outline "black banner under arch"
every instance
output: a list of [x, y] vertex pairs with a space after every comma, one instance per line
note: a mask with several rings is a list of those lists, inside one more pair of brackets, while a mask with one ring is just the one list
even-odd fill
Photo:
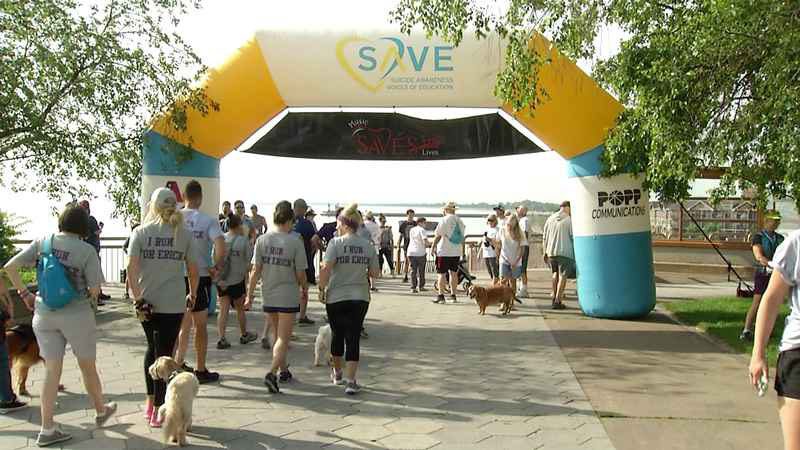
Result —
[[420, 119], [396, 113], [310, 112], [290, 112], [269, 132], [244, 152], [275, 156], [318, 159], [367, 160], [401, 160], [412, 161], [480, 158], [541, 152], [545, 151], [517, 130], [497, 113], [455, 119], [437, 120]]

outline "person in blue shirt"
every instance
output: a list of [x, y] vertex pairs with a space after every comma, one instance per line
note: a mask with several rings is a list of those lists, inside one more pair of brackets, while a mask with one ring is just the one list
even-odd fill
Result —
[[770, 264], [778, 247], [784, 240], [784, 236], [776, 232], [781, 220], [780, 212], [773, 210], [764, 212], [764, 229], [752, 236], [751, 242], [753, 254], [755, 259], [754, 268], [754, 291], [753, 300], [746, 316], [743, 330], [740, 336], [740, 340], [747, 341], [752, 341], [754, 337], [753, 332], [757, 313], [761, 299], [767, 288], [773, 270]]
[[313, 261], [316, 251], [321, 248], [321, 242], [314, 225], [311, 221], [304, 217], [309, 208], [305, 200], [299, 197], [293, 204], [295, 219], [295, 223], [292, 231], [300, 235], [302, 238], [308, 265], [306, 272], [307, 284], [302, 293], [300, 306], [300, 310], [298, 324], [302, 326], [312, 325], [316, 322], [307, 317], [308, 291], [308, 284], [316, 284], [316, 275]]

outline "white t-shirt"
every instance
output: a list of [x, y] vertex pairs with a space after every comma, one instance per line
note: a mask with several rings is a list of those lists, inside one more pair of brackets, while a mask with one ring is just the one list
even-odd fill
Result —
[[222, 235], [222, 233], [219, 222], [210, 216], [198, 210], [194, 209], [185, 208], [180, 211], [184, 217], [184, 223], [185, 227], [192, 235], [192, 244], [197, 261], [199, 276], [204, 277], [209, 276], [208, 268], [211, 266], [211, 254], [214, 240]]
[[[501, 247], [500, 263], [511, 265], [514, 267], [518, 267], [522, 265], [522, 257], [517, 262], [516, 260], [519, 256], [521, 251], [521, 242], [513, 239], [508, 233], [504, 227], [498, 233], [498, 239], [501, 243], [502, 249]], [[515, 260], [516, 264], [514, 264]]]
[[380, 239], [381, 231], [380, 226], [376, 223], [372, 221], [364, 221], [364, 225], [367, 230], [370, 234], [370, 240], [374, 247], [378, 247], [380, 243]]
[[780, 345], [779, 350], [784, 351], [800, 348], [800, 283], [800, 237], [800, 231], [795, 231], [789, 235], [781, 245], [777, 249], [772, 260], [772, 265], [775, 271], [779, 272], [785, 282], [791, 286], [790, 292], [791, 310], [790, 314], [785, 318], [785, 326]]
[[530, 230], [529, 227], [529, 220], [526, 214], [526, 216], [519, 219], [519, 225], [522, 231], [523, 235], [523, 239], [521, 245], [524, 247], [529, 246], [528, 238]]
[[[486, 247], [484, 239], [481, 243], [483, 254], [483, 258], [493, 258], [497, 256], [496, 252], [493, 245]], [[497, 240], [498, 228], [496, 227], [488, 227], [486, 231], [486, 237], [491, 241]]]
[[420, 226], [414, 226], [409, 232], [409, 244], [407, 252], [407, 256], [413, 257], [426, 256], [426, 232], [424, 228]]
[[462, 236], [466, 236], [464, 223], [460, 218], [453, 214], [447, 214], [442, 221], [437, 227], [435, 231], [435, 236], [441, 236], [437, 246], [437, 256], [446, 257], [460, 257], [462, 254], [462, 247], [461, 243], [455, 244], [450, 241], [450, 237], [454, 232], [457, 225], [460, 228]]

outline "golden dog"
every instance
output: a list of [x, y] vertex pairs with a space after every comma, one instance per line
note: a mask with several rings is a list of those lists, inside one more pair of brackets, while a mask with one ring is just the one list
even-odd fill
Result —
[[16, 381], [16, 390], [19, 395], [31, 396], [26, 387], [29, 369], [43, 360], [39, 353], [39, 347], [32, 328], [28, 325], [20, 325], [5, 330], [5, 336], [9, 357]]
[[504, 284], [495, 285], [487, 288], [472, 284], [468, 288], [468, 296], [474, 299], [478, 305], [480, 315], [485, 315], [485, 311], [488, 305], [495, 304], [500, 304], [502, 314], [505, 315], [509, 314], [512, 308], [515, 297], [514, 291], [511, 287]]
[[163, 420], [163, 437], [165, 446], [175, 441], [179, 446], [186, 446], [186, 433], [191, 430], [192, 420], [192, 411], [193, 401], [199, 390], [199, 381], [193, 373], [187, 372], [179, 372], [180, 367], [175, 360], [169, 357], [161, 356], [148, 369], [151, 377], [155, 380], [163, 380], [168, 383], [165, 398], [165, 403], [158, 409], [158, 414]]

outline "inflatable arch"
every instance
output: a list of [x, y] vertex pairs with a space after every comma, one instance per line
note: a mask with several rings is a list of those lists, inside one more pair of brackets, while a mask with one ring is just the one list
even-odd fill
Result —
[[[631, 174], [600, 179], [600, 157], [607, 134], [624, 107], [540, 35], [530, 44], [552, 61], [540, 71], [538, 83], [548, 93], [533, 115], [526, 111], [515, 113], [492, 95], [496, 76], [503, 63], [504, 44], [497, 36], [479, 40], [470, 34], [457, 48], [421, 33], [404, 35], [390, 29], [367, 31], [260, 31], [219, 67], [209, 71], [204, 82], [208, 95], [221, 105], [220, 110], [204, 116], [192, 110], [187, 118], [188, 128], [184, 133], [172, 130], [166, 117], [156, 118], [144, 141], [142, 197], [145, 203], [155, 187], [181, 185], [192, 177], [202, 182], [205, 193], [204, 209], [214, 216], [219, 203], [219, 159], [239, 147], [248, 138], [288, 107], [484, 107], [504, 110], [566, 160], [572, 192], [566, 195], [571, 200], [575, 252], [578, 271], [578, 294], [583, 311], [592, 317], [629, 318], [647, 315], [655, 305], [655, 294], [648, 200], [639, 180]], [[169, 146], [188, 148], [192, 156], [188, 161], [178, 162]]]

